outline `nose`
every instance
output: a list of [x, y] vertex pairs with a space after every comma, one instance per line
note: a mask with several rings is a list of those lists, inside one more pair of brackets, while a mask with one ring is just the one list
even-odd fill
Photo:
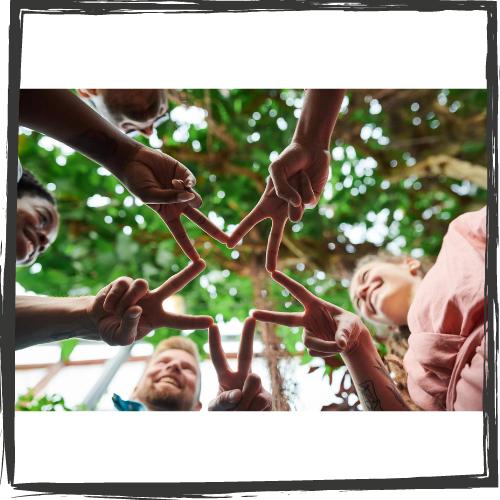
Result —
[[43, 253], [49, 245], [49, 241], [45, 234], [43, 233], [39, 233], [39, 253]]
[[172, 359], [167, 365], [167, 368], [170, 368], [179, 372], [179, 373], [181, 372], [181, 368], [180, 361], [176, 359]]
[[367, 292], [369, 287], [368, 283], [365, 283], [359, 287], [358, 290], [358, 295], [362, 300], [366, 300]]
[[141, 130], [138, 131], [145, 137], [148, 138], [153, 134], [154, 130], [154, 125], [151, 125]]

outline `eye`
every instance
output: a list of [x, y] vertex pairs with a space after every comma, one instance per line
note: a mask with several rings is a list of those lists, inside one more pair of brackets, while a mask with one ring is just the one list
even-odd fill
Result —
[[368, 270], [363, 274], [362, 281], [364, 283], [365, 283], [367, 274], [369, 272]]
[[41, 229], [45, 229], [46, 226], [48, 222], [48, 221], [47, 217], [41, 212], [39, 211], [37, 212], [41, 220], [40, 223], [40, 227]]
[[183, 366], [183, 369], [186, 370], [187, 370], [193, 373], [196, 373], [196, 371], [193, 366], [188, 365]]

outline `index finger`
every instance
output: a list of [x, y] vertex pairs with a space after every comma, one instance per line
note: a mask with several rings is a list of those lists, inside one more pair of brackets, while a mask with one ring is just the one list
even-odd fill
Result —
[[219, 329], [217, 325], [213, 324], [213, 325], [209, 327], [209, 347], [211, 359], [218, 376], [225, 373], [230, 373], [231, 371], [221, 344], [221, 338]]
[[240, 223], [228, 239], [227, 244], [227, 248], [234, 248], [239, 241], [258, 223], [267, 217], [259, 214], [258, 204]]
[[152, 291], [152, 293], [156, 294], [163, 300], [169, 297], [182, 289], [205, 269], [206, 265], [205, 261], [201, 259], [198, 259], [176, 274], [171, 277], [159, 287]]
[[253, 356], [253, 344], [256, 321], [254, 318], [248, 317], [250, 318], [246, 318], [244, 323], [238, 353], [238, 373], [249, 373]]
[[298, 283], [284, 274], [278, 271], [274, 271], [272, 274], [272, 278], [278, 283], [284, 287], [303, 305], [309, 304], [317, 298], [303, 286]]
[[191, 261], [195, 261], [200, 259], [199, 255], [194, 247], [181, 222], [179, 218], [177, 218], [170, 221], [166, 222], [166, 224], [169, 229], [177, 242], [186, 255]]
[[300, 206], [302, 202], [301, 196], [297, 191], [289, 182], [283, 167], [278, 161], [270, 165], [269, 170], [276, 191], [276, 195], [287, 202], [296, 207]]
[[276, 270], [278, 257], [279, 249], [283, 234], [284, 229], [286, 222], [286, 217], [279, 219], [272, 219], [272, 227], [270, 237], [268, 243], [266, 255], [266, 268], [268, 272], [272, 272]]
[[184, 210], [184, 215], [197, 225], [206, 233], [211, 236], [218, 241], [225, 244], [228, 240], [229, 236], [222, 231], [211, 221], [203, 214], [199, 210], [189, 207]]

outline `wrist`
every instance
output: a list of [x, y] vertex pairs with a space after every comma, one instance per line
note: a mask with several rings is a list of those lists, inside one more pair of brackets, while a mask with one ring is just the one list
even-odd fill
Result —
[[348, 346], [342, 355], [345, 361], [349, 358], [358, 356], [361, 352], [372, 349], [375, 349], [371, 335], [369, 331], [361, 321], [359, 334], [355, 336], [354, 340]]
[[129, 164], [140, 149], [146, 147], [134, 140], [129, 138], [124, 134], [117, 142], [116, 150], [114, 154], [109, 157], [106, 161], [101, 164], [116, 177], [122, 182], [121, 175], [128, 164]]

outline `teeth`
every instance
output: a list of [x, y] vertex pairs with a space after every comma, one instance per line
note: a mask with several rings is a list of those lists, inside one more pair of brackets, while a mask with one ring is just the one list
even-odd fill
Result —
[[29, 255], [30, 257], [34, 250], [34, 246], [30, 239], [29, 238], [27, 239], [28, 243], [28, 257]]
[[177, 387], [179, 387], [179, 385], [176, 380], [170, 377], [164, 377], [160, 379], [159, 382], [165, 382], [170, 383], [176, 386]]

